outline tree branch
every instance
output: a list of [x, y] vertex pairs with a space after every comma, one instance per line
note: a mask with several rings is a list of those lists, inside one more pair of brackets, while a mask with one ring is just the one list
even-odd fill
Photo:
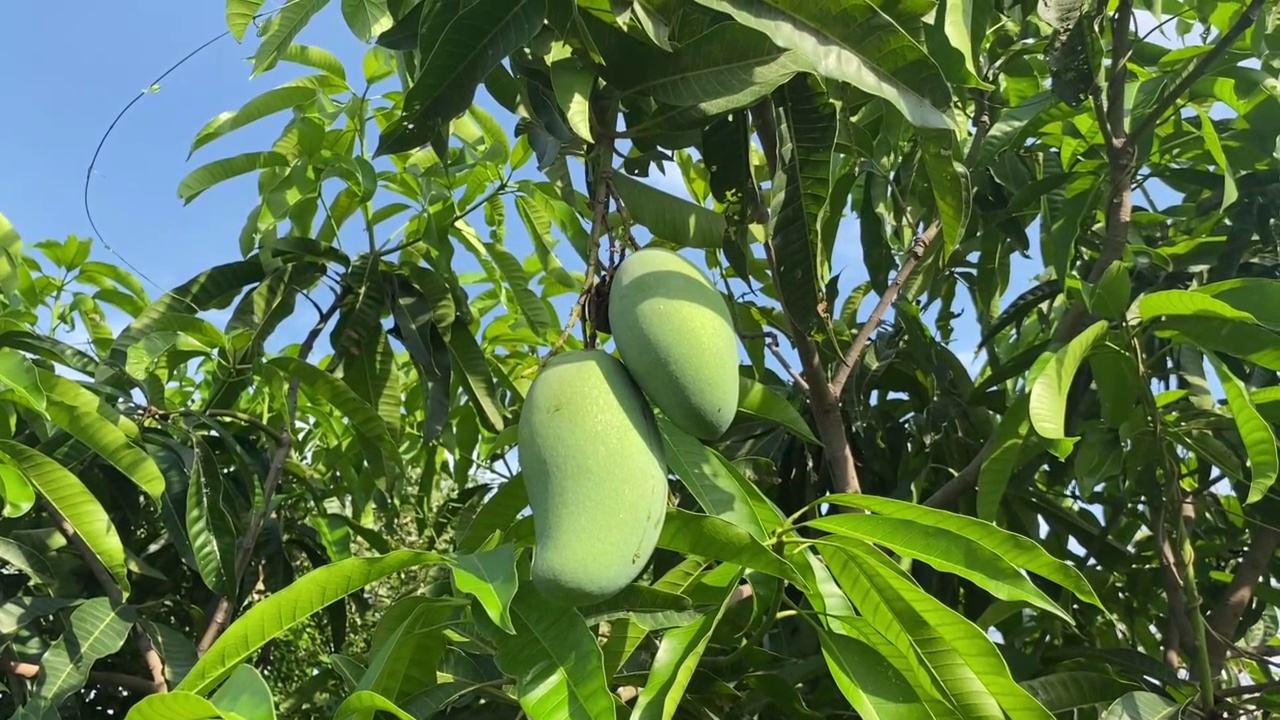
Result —
[[1256, 22], [1264, 0], [1252, 0], [1232, 26], [1216, 40], [1212, 47], [1196, 59], [1179, 78], [1169, 91], [1156, 100], [1150, 111], [1132, 132], [1130, 136], [1135, 142], [1154, 129], [1164, 115], [1192, 85], [1208, 71], [1210, 65], [1218, 60], [1245, 31]]
[[[114, 606], [123, 605], [125, 599], [121, 589], [106, 567], [92, 551], [74, 527], [52, 504], [42, 499], [42, 504], [60, 532], [77, 551], [105, 592], [110, 603]], [[131, 629], [135, 644], [151, 675], [154, 687], [152, 692], [165, 692], [167, 688], [164, 673], [164, 665], [149, 635], [139, 626], [135, 624]]]
[[1234, 637], [1244, 613], [1252, 600], [1255, 590], [1280, 543], [1280, 531], [1272, 527], [1258, 527], [1253, 534], [1252, 543], [1237, 567], [1233, 578], [1220, 603], [1209, 616], [1209, 623], [1213, 636], [1209, 641], [1210, 664], [1216, 674], [1221, 668], [1228, 652], [1230, 639]]
[[[879, 326], [888, 309], [896, 299], [899, 292], [914, 272], [919, 262], [941, 231], [941, 220], [934, 220], [913, 242], [907, 257], [866, 321], [862, 325], [835, 372], [830, 383], [831, 394], [840, 399], [847, 380], [858, 366], [874, 332]], [[965, 158], [965, 167], [972, 167], [980, 156], [982, 145], [991, 127], [992, 122], [988, 105], [988, 94], [982, 93], [976, 95], [975, 131]]]
[[[165, 686], [163, 682], [158, 684], [143, 678], [122, 673], [106, 671], [91, 671], [88, 675], [88, 682], [100, 685], [114, 686], [144, 695], [155, 694], [165, 692]], [[0, 672], [29, 680], [35, 680], [39, 675], [41, 668], [39, 664], [18, 661], [2, 661], [0, 665]]]
[[[238, 593], [240, 580], [246, 571], [253, 554], [258, 536], [271, 510], [271, 504], [292, 447], [294, 426], [296, 422], [300, 378], [296, 375], [290, 378], [286, 396], [286, 422], [282, 429], [264, 482], [262, 506], [252, 515], [236, 558], [233, 586]], [[219, 601], [197, 646], [198, 655], [203, 655], [229, 623], [233, 612], [234, 597], [222, 596]], [[330, 306], [320, 316], [299, 347], [297, 357], [304, 362], [312, 351], [321, 334], [341, 305], [345, 295], [339, 291]]]
[[[1181, 75], [1168, 92], [1160, 96], [1153, 105], [1151, 110], [1131, 132], [1127, 129], [1124, 97], [1128, 74], [1127, 60], [1130, 52], [1133, 0], [1121, 0], [1113, 19], [1112, 34], [1113, 42], [1107, 106], [1104, 114], [1099, 110], [1099, 120], [1110, 143], [1107, 148], [1110, 170], [1110, 190], [1106, 222], [1106, 235], [1101, 252], [1087, 279], [1091, 283], [1097, 283], [1111, 264], [1122, 257], [1128, 241], [1132, 204], [1131, 191], [1137, 164], [1137, 146], [1145, 135], [1153, 130], [1163, 116], [1208, 69], [1257, 19], [1263, 0], [1253, 0], [1231, 27]], [[1076, 300], [1066, 311], [1054, 339], [1059, 345], [1067, 342], [1082, 330], [1087, 311], [1082, 302]], [[1095, 88], [1091, 93], [1096, 105], [1101, 93]]]

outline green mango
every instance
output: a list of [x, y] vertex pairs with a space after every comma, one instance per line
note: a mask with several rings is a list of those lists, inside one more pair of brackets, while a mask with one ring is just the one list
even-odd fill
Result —
[[637, 577], [650, 561], [665, 519], [668, 491], [665, 457], [652, 409], [622, 363], [604, 350], [569, 351], [552, 358], [531, 383], [519, 420], [518, 455], [534, 523], [535, 551], [531, 572], [533, 583], [545, 597], [565, 605], [582, 606], [609, 599]]
[[739, 398], [739, 365], [738, 342], [728, 304], [699, 267], [674, 251], [648, 246], [631, 255], [620, 264], [612, 280], [608, 303], [609, 327], [623, 363], [649, 400], [680, 429], [703, 440], [714, 440], [723, 435], [735, 417]]

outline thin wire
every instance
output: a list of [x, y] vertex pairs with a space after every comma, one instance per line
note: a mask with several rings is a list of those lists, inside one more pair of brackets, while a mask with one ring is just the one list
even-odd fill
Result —
[[[96, 225], [90, 206], [89, 197], [90, 184], [96, 164], [105, 143], [122, 117], [141, 99], [148, 94], [169, 75], [195, 56], [216, 42], [231, 34], [231, 30], [227, 30], [207, 41], [189, 53], [162, 73], [120, 110], [100, 139], [87, 169], [83, 192], [83, 205], [90, 226], [94, 234], [106, 249], [133, 272], [165, 295], [168, 291], [161, 287], [109, 245]], [[299, 0], [290, 0], [279, 7], [253, 15], [251, 21], [256, 25], [259, 19], [279, 12]]]

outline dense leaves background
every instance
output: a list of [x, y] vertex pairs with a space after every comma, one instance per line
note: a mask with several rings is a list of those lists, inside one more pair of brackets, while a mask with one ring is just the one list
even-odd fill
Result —
[[[1273, 2], [935, 2], [696, 0], [324, 0], [227, 0], [227, 28], [253, 52], [253, 74], [297, 64], [307, 72], [194, 129], [193, 168], [176, 190], [186, 204], [219, 183], [257, 181], [258, 197], [237, 240], [243, 260], [211, 268], [156, 298], [79, 236], [29, 243], [0, 215], [0, 496], [1, 714], [19, 718], [615, 718], [1071, 718], [1260, 717], [1277, 708], [1279, 650], [1280, 253], [1272, 211], [1280, 188], [1280, 7]], [[731, 301], [743, 349], [741, 408], [727, 436], [707, 445], [661, 422], [675, 496], [652, 567], [612, 601], [568, 612], [548, 605], [526, 581], [534, 537], [516, 450], [522, 396], [547, 354], [609, 339], [591, 292], [629, 245], [676, 247], [706, 268]], [[356, 69], [298, 38], [319, 12], [338, 12], [369, 51]], [[248, 124], [281, 126], [271, 147], [219, 158], [217, 140]], [[868, 280], [851, 284], [834, 257], [855, 243]], [[954, 349], [959, 323], [977, 324], [981, 361]], [[274, 331], [291, 315], [317, 318], [304, 337], [279, 338]], [[482, 92], [519, 119], [509, 128], [474, 102]], [[88, 331], [86, 348], [65, 341], [69, 328]], [[654, 179], [675, 169], [686, 193]], [[132, 320], [109, 328], [107, 308]], [[1039, 263], [1030, 280], [1012, 270]]]

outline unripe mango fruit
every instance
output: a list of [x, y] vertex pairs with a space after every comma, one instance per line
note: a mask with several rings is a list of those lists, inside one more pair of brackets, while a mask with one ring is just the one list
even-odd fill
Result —
[[703, 440], [714, 440], [723, 435], [735, 417], [739, 396], [739, 362], [737, 338], [727, 303], [705, 274], [689, 260], [670, 250], [650, 246], [633, 253], [620, 264], [612, 280], [608, 303], [610, 329], [623, 363], [649, 400], [680, 429]]
[[604, 350], [569, 351], [551, 358], [533, 381], [527, 393], [519, 421], [518, 454], [534, 522], [535, 550], [531, 573], [533, 583], [546, 598], [566, 605], [581, 606], [609, 599], [636, 578], [650, 560], [663, 525], [668, 495], [665, 458], [652, 409], [622, 363]]

